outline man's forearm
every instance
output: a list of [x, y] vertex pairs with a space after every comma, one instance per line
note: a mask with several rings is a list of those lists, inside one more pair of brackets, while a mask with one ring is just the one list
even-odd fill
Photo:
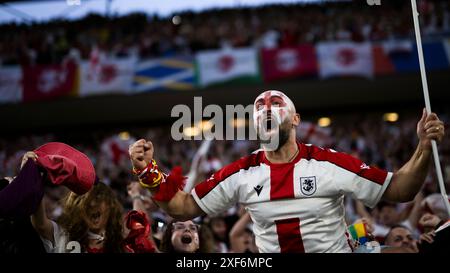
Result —
[[426, 178], [431, 160], [431, 150], [425, 150], [419, 145], [410, 160], [400, 169], [395, 173], [389, 186], [384, 196], [386, 200], [398, 202], [405, 202], [412, 201], [422, 186]]
[[168, 214], [177, 220], [183, 220], [183, 221], [192, 219], [199, 216], [203, 214], [202, 210], [198, 206], [193, 198], [190, 194], [183, 191], [178, 191], [172, 199], [168, 202], [162, 202], [154, 200], [156, 204]]

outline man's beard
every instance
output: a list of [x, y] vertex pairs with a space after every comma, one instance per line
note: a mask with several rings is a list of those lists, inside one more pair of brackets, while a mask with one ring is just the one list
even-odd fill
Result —
[[279, 143], [278, 147], [275, 151], [275, 152], [278, 151], [286, 144], [289, 138], [290, 129], [286, 129], [280, 128], [279, 133]]
[[[281, 125], [278, 129], [278, 134], [268, 139], [267, 140], [263, 139], [259, 136], [260, 143], [264, 150], [273, 151], [277, 152], [278, 151], [286, 144], [289, 138], [290, 134], [290, 129], [288, 128], [284, 128]], [[275, 140], [278, 139], [278, 141]]]

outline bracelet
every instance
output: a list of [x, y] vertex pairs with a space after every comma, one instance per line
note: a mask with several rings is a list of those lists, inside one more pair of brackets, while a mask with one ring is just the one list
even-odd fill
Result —
[[163, 174], [159, 169], [154, 159], [153, 158], [149, 164], [144, 169], [140, 170], [133, 168], [133, 174], [137, 176], [140, 184], [141, 186], [146, 188], [151, 189], [158, 187], [164, 179], [164, 175]]

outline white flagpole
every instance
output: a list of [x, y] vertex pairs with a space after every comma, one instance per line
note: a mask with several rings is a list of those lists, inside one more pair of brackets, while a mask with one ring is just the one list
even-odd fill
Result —
[[[418, 54], [420, 67], [421, 76], [426, 109], [428, 113], [431, 113], [431, 106], [429, 96], [428, 86], [426, 73], [423, 52], [419, 21], [419, 14], [417, 10], [417, 5], [416, 0], [411, 0], [412, 9], [414, 24], [417, 47]], [[433, 140], [431, 144], [432, 144], [432, 149], [435, 166], [441, 194], [444, 200], [447, 210], [449, 217], [450, 215], [450, 205], [446, 191], [444, 181], [440, 164], [439, 156], [436, 141]]]

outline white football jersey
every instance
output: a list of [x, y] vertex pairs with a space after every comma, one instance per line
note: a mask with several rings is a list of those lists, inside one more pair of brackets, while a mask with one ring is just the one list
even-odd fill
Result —
[[392, 173], [370, 166], [347, 154], [306, 144], [299, 143], [299, 154], [292, 162], [281, 164], [270, 163], [262, 150], [258, 151], [236, 161], [218, 171], [207, 180], [197, 185], [192, 191], [192, 195], [201, 209], [206, 213], [212, 215], [220, 213], [236, 203], [243, 204], [253, 220], [253, 227], [257, 245], [261, 253], [294, 252], [353, 252], [344, 217], [344, 195], [348, 193], [370, 207], [374, 207], [378, 202], [391, 181]]

